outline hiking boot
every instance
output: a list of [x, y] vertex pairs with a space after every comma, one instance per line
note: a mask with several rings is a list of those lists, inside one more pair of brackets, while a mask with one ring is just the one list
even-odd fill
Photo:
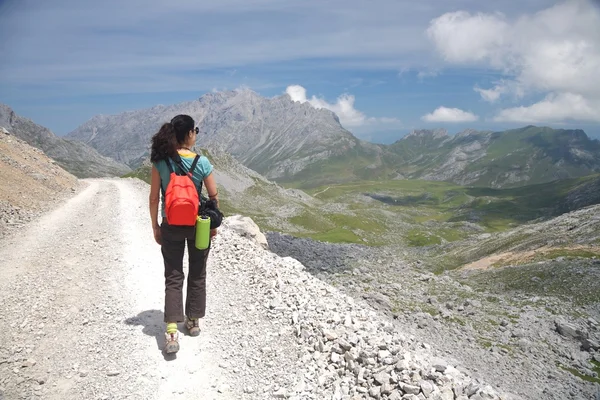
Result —
[[200, 332], [199, 323], [199, 319], [190, 319], [186, 317], [185, 325], [189, 332], [190, 336], [198, 336]]
[[177, 332], [173, 333], [170, 334], [165, 332], [165, 336], [166, 344], [164, 349], [167, 354], [175, 353], [179, 351], [178, 334]]

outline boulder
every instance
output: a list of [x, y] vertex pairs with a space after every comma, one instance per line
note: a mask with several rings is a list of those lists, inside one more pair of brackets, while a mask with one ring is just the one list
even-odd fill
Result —
[[265, 236], [260, 230], [258, 226], [251, 218], [239, 215], [234, 215], [224, 219], [223, 224], [234, 231], [240, 235], [251, 239], [265, 249], [268, 249], [268, 244], [267, 240]]

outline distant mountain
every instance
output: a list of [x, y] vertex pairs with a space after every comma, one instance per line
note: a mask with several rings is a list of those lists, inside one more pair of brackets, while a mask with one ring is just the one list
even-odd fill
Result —
[[0, 127], [4, 127], [16, 137], [41, 150], [49, 157], [55, 160], [57, 164], [67, 171], [80, 178], [111, 176], [118, 176], [131, 171], [129, 167], [110, 158], [103, 156], [91, 147], [81, 142], [63, 139], [58, 137], [48, 129], [35, 123], [29, 119], [18, 116], [8, 105], [0, 104]]
[[453, 136], [448, 135], [445, 131], [415, 131], [388, 147], [397, 155], [396, 164], [398, 171], [409, 178], [451, 181], [461, 185], [484, 186], [497, 188], [521, 186], [589, 175], [600, 171], [600, 142], [589, 138], [582, 130], [553, 129], [546, 127], [528, 126], [524, 128], [499, 132], [466, 130]]
[[[273, 98], [264, 98], [249, 89], [207, 94], [197, 100], [168, 106], [161, 105], [111, 116], [96, 116], [66, 136], [90, 145], [103, 154], [135, 168], [148, 156], [151, 136], [165, 123], [178, 113], [189, 114], [197, 121], [200, 131], [198, 145], [227, 151], [246, 166], [270, 179], [285, 181], [298, 179], [301, 173], [321, 183], [343, 179], [355, 180], [373, 174], [373, 168], [382, 167], [383, 163], [380, 159], [383, 151], [380, 146], [359, 140], [341, 126], [336, 114], [324, 109], [316, 109], [307, 103], [294, 102], [287, 94]], [[327, 167], [316, 176], [306, 170], [319, 162]], [[379, 168], [375, 175], [379, 176], [385, 171]], [[348, 173], [348, 165], [354, 166]], [[340, 168], [345, 171], [340, 176]]]
[[443, 181], [496, 188], [521, 186], [583, 176], [600, 171], [600, 142], [589, 139], [582, 130], [559, 130], [533, 126], [502, 132], [468, 130], [452, 136], [444, 130], [416, 130], [391, 145], [375, 144], [360, 140], [342, 127], [337, 116], [331, 111], [313, 108], [309, 103], [294, 102], [287, 94], [265, 99], [249, 89], [207, 94], [193, 101], [168, 106], [161, 105], [111, 116], [96, 116], [66, 136], [90, 145], [104, 155], [135, 168], [148, 156], [151, 137], [163, 123], [180, 113], [189, 114], [196, 120], [200, 129], [197, 145], [226, 151], [247, 167], [281, 184], [304, 188], [360, 180], [419, 179]]

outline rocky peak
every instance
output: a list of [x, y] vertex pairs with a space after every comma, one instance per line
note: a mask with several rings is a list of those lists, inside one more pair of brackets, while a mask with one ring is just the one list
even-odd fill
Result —
[[405, 139], [412, 138], [421, 138], [442, 139], [448, 137], [448, 133], [446, 129], [441, 128], [439, 129], [430, 130], [426, 129], [419, 129], [411, 131], [408, 135], [405, 136]]
[[472, 136], [480, 134], [481, 132], [474, 129], [466, 129], [456, 134], [455, 137], [458, 138]]

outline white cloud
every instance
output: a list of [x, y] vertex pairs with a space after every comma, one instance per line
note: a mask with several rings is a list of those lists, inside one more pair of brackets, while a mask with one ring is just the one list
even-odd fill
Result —
[[478, 14], [472, 15], [464, 10], [445, 14], [433, 20], [426, 33], [434, 42], [438, 50], [447, 61], [457, 63], [475, 62], [493, 59], [501, 48], [509, 26], [503, 19], [502, 14]]
[[501, 95], [507, 92], [508, 88], [504, 84], [499, 84], [490, 89], [483, 89], [476, 86], [474, 90], [480, 94], [483, 99], [488, 102], [493, 103], [499, 99]]
[[431, 113], [425, 115], [420, 118], [427, 122], [472, 122], [478, 120], [478, 116], [470, 112], [464, 111], [460, 109], [456, 108], [449, 108], [442, 106]]
[[505, 109], [499, 112], [493, 121], [502, 122], [520, 122], [535, 123], [558, 122], [571, 119], [581, 121], [585, 121], [600, 122], [600, 100], [593, 103], [582, 96], [583, 95], [568, 93], [562, 93], [557, 95], [553, 94], [549, 94], [544, 100], [527, 107], [524, 106]]
[[487, 89], [475, 87], [485, 101], [495, 102], [504, 94], [512, 93], [518, 97], [528, 94], [545, 94], [549, 96], [542, 102], [525, 107], [519, 107], [502, 110], [498, 115], [499, 119], [527, 122], [534, 120], [542, 122], [542, 118], [548, 118], [554, 121], [569, 119], [589, 119], [588, 111], [570, 107], [555, 114], [548, 114], [546, 110], [553, 109], [553, 104], [576, 105], [597, 104], [600, 99], [600, 81], [597, 77], [597, 72], [600, 68], [600, 8], [590, 0], [567, 0], [532, 15], [524, 15], [512, 21], [502, 14], [483, 13], [473, 14], [463, 11], [447, 13], [431, 21], [427, 34], [444, 60], [452, 64], [491, 67], [505, 76], [504, 83]]
[[299, 85], [291, 85], [287, 87], [286, 92], [292, 100], [303, 103], [307, 102], [317, 109], [327, 109], [335, 113], [339, 118], [343, 126], [350, 127], [357, 127], [369, 124], [379, 123], [384, 124], [393, 124], [401, 122], [398, 119], [385, 117], [381, 118], [369, 117], [368, 119], [365, 114], [358, 110], [354, 107], [355, 97], [349, 94], [343, 94], [337, 98], [336, 103], [332, 104], [323, 99], [313, 95], [310, 99], [307, 98], [306, 89]]

